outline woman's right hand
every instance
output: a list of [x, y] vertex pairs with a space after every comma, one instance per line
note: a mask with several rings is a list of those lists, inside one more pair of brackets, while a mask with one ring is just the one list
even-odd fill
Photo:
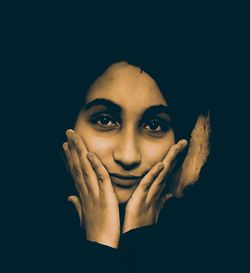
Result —
[[85, 227], [87, 240], [97, 242], [114, 248], [118, 248], [120, 235], [120, 225], [118, 201], [113, 188], [110, 177], [106, 169], [101, 162], [97, 155], [88, 151], [81, 137], [72, 130], [70, 129], [66, 131], [68, 142], [63, 143], [63, 145], [69, 168], [79, 195], [79, 197], [75, 196], [71, 196], [67, 199], [72, 202], [75, 206], [79, 215], [81, 224]]

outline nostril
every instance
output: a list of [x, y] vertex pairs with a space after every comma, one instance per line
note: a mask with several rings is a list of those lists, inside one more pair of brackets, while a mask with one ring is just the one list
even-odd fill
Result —
[[125, 163], [124, 161], [116, 160], [115, 161], [116, 163], [121, 166], [124, 170], [129, 171], [134, 169], [140, 165], [140, 162]]

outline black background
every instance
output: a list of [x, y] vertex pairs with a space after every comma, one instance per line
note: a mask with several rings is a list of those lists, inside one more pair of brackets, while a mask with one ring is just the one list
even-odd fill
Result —
[[[79, 237], [78, 223], [72, 207], [66, 202], [67, 195], [72, 193], [73, 187], [65, 182], [61, 154], [61, 146], [64, 139], [64, 130], [71, 126], [69, 116], [74, 114], [75, 94], [79, 94], [87, 84], [91, 75], [100, 73], [105, 67], [115, 61], [131, 59], [140, 64], [147, 63], [172, 76], [172, 84], [182, 82], [182, 87], [196, 83], [201, 89], [209, 105], [212, 121], [212, 152], [208, 163], [203, 172], [203, 183], [198, 184], [184, 199], [172, 204], [175, 209], [171, 218], [190, 232], [192, 231], [208, 245], [209, 251], [216, 252], [223, 265], [225, 272], [245, 272], [245, 257], [249, 251], [246, 247], [247, 197], [248, 180], [247, 176], [248, 152], [247, 123], [248, 111], [246, 94], [249, 90], [246, 79], [248, 74], [247, 41], [248, 31], [245, 8], [240, 5], [191, 3], [171, 5], [159, 5], [153, 2], [129, 5], [124, 2], [109, 5], [97, 3], [86, 5], [63, 3], [13, 3], [2, 8], [3, 18], [2, 45], [3, 82], [2, 133], [3, 169], [1, 198], [3, 211], [2, 231], [7, 272], [16, 272], [16, 269], [22, 267], [31, 272], [38, 272], [47, 268], [57, 268]], [[184, 208], [185, 212], [179, 219], [178, 214]]]

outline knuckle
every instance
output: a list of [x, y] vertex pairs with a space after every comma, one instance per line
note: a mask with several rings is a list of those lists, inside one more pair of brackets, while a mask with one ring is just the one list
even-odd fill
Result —
[[78, 178], [80, 176], [81, 172], [81, 170], [79, 166], [75, 165], [73, 165], [73, 170], [74, 176], [75, 174]]
[[87, 180], [92, 178], [93, 174], [89, 172], [89, 170], [84, 169], [82, 170], [83, 176], [83, 177], [86, 181]]
[[102, 181], [108, 180], [107, 179], [107, 175], [103, 174], [98, 174], [98, 179]]
[[103, 180], [107, 179], [108, 177], [108, 175], [103, 171], [103, 167], [100, 165], [99, 164], [96, 168], [97, 175], [98, 179]]
[[98, 175], [98, 180], [102, 182], [106, 179], [101, 175]]

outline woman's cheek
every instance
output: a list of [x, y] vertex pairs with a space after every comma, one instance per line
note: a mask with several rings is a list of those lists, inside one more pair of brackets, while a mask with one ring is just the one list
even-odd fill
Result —
[[112, 142], [113, 144], [112, 138], [106, 136], [106, 137], [103, 136], [99, 134], [83, 119], [78, 119], [76, 122], [74, 129], [76, 133], [80, 135], [86, 146], [88, 151], [93, 152], [99, 156], [104, 153], [111, 148]]
[[110, 137], [101, 137], [96, 134], [94, 134], [90, 131], [91, 132], [86, 132], [85, 130], [84, 136], [82, 133], [81, 136], [86, 146], [88, 151], [91, 152], [95, 153], [101, 160], [101, 161], [105, 161], [105, 158], [107, 161], [107, 156], [108, 158], [111, 150], [112, 152], [112, 148], [114, 144], [114, 143], [113, 139]]
[[143, 149], [143, 153], [144, 163], [146, 159], [147, 160], [147, 164], [145, 165], [152, 166], [156, 163], [163, 160], [169, 150], [171, 146], [175, 144], [174, 139], [171, 139], [171, 140], [160, 143], [154, 144], [148, 144], [150, 143], [145, 144], [144, 148]]
[[90, 136], [86, 135], [85, 134], [83, 138], [85, 143], [87, 147], [88, 151], [94, 152], [96, 154], [101, 158], [109, 152], [110, 152], [114, 142], [113, 143], [112, 138], [101, 138], [97, 136], [91, 134]]

